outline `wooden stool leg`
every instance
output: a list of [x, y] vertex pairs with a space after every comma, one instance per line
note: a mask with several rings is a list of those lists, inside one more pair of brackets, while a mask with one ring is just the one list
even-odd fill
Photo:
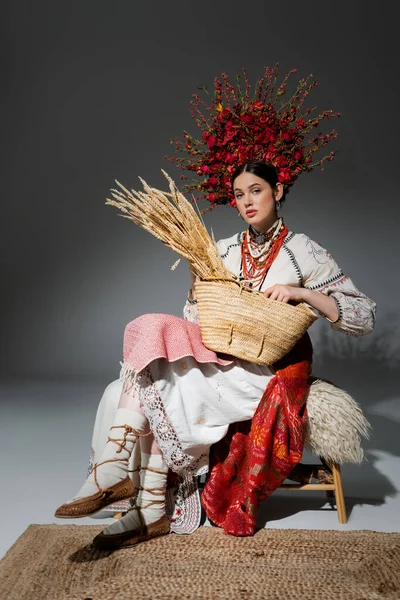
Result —
[[340, 466], [336, 463], [332, 463], [331, 466], [335, 488], [335, 494], [338, 517], [339, 523], [343, 524], [347, 523], [347, 517], [342, 485]]

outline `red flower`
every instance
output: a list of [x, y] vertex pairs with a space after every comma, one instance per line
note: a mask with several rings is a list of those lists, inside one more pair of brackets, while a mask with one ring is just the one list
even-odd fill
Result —
[[302, 151], [297, 150], [294, 154], [294, 159], [297, 161], [301, 161], [303, 159], [304, 155]]
[[214, 202], [216, 198], [216, 194], [214, 193], [210, 193], [208, 196], [208, 201], [210, 202]]
[[276, 158], [274, 162], [275, 166], [280, 167], [284, 167], [287, 165], [287, 161], [286, 157], [281, 155]]
[[270, 162], [274, 159], [275, 155], [275, 153], [270, 151], [266, 151], [268, 152], [264, 153], [264, 159], [266, 162]]
[[210, 135], [209, 135], [207, 139], [207, 144], [209, 149], [210, 149], [215, 146], [217, 140], [214, 136]]
[[276, 116], [268, 113], [265, 113], [261, 115], [260, 119], [259, 119], [261, 124], [266, 124], [271, 125], [271, 126], [275, 124]]
[[298, 119], [296, 122], [299, 127], [301, 128], [305, 127], [306, 124], [304, 120], [302, 119]]
[[280, 170], [278, 174], [278, 181], [284, 184], [288, 184], [292, 182], [292, 174], [289, 168], [284, 168]]
[[218, 179], [214, 176], [213, 176], [209, 178], [208, 182], [213, 186], [214, 186], [218, 183]]
[[210, 168], [206, 165], [204, 165], [201, 167], [201, 171], [205, 174], [205, 173], [209, 173], [210, 172]]
[[223, 121], [224, 118], [232, 112], [227, 108], [223, 108], [220, 112], [218, 118], [219, 121]]
[[231, 190], [231, 179], [229, 178], [224, 178], [223, 180], [223, 184], [224, 188], [230, 192]]
[[226, 145], [228, 143], [236, 136], [237, 132], [237, 131], [234, 130], [230, 128], [231, 129], [228, 129], [222, 141], [222, 145]]

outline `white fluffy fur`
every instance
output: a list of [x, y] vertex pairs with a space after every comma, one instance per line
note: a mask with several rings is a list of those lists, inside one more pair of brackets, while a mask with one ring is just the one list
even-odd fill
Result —
[[364, 452], [361, 446], [361, 436], [368, 440], [371, 427], [358, 404], [349, 394], [330, 383], [322, 380], [315, 380], [311, 386], [307, 402], [308, 424], [305, 446], [328, 461], [333, 461], [340, 464], [347, 463], [362, 463]]

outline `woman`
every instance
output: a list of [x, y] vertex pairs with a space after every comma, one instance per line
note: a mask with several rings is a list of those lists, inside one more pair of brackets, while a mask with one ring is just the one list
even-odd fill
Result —
[[[139, 490], [134, 508], [95, 538], [94, 543], [98, 548], [115, 548], [128, 546], [169, 532], [170, 528], [165, 512], [165, 495], [168, 469], [180, 474], [188, 470], [197, 475], [208, 470], [210, 446], [216, 444], [226, 437], [230, 423], [250, 423], [265, 393], [278, 377], [281, 368], [252, 364], [246, 361], [218, 356], [202, 345], [196, 319], [196, 300], [192, 285], [185, 309], [186, 322], [174, 317], [156, 323], [157, 316], [144, 316], [129, 324], [125, 332], [124, 354], [145, 352], [150, 339], [163, 328], [173, 347], [167, 358], [153, 348], [152, 360], [144, 361], [143, 368], [126, 377], [114, 423], [102, 456], [73, 501], [63, 505], [56, 512], [57, 517], [72, 518], [90, 515], [117, 501], [134, 495], [134, 486], [128, 472], [130, 457], [136, 444], [140, 443], [141, 461]], [[290, 233], [276, 213], [284, 198], [284, 188], [273, 165], [252, 161], [238, 167], [232, 177], [232, 189], [239, 215], [249, 226], [247, 230], [217, 243], [219, 251], [227, 269], [272, 300], [283, 302], [305, 302], [331, 323], [332, 328], [350, 335], [364, 335], [373, 330], [375, 303], [356, 288], [348, 276], [344, 275], [330, 254], [303, 234]], [[230, 533], [247, 536], [252, 529], [243, 530], [231, 519], [233, 512], [227, 509], [229, 498], [223, 498], [225, 489], [238, 484], [239, 466], [229, 473], [225, 463], [223, 470], [216, 464], [202, 502], [210, 518]], [[290, 460], [275, 478], [248, 506], [254, 524], [257, 501], [275, 489], [301, 457], [301, 439]], [[304, 423], [304, 406], [307, 390], [304, 386], [296, 418], [298, 423]], [[234, 451], [235, 441], [232, 437], [230, 451]], [[246, 512], [242, 502], [238, 509]], [[219, 505], [214, 514], [212, 504]]]

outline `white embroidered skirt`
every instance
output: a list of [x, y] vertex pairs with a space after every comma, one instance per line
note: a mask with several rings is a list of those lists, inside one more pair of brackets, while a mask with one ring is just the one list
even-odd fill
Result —
[[238, 360], [227, 366], [223, 366], [213, 363], [198, 363], [194, 357], [186, 357], [178, 361], [170, 362], [164, 359], [156, 359], [138, 375], [133, 393], [138, 393], [139, 400], [148, 419], [157, 444], [169, 468], [177, 473], [189, 468], [195, 475], [207, 472], [209, 448], [224, 437], [230, 424], [251, 419], [273, 374], [269, 368]]

